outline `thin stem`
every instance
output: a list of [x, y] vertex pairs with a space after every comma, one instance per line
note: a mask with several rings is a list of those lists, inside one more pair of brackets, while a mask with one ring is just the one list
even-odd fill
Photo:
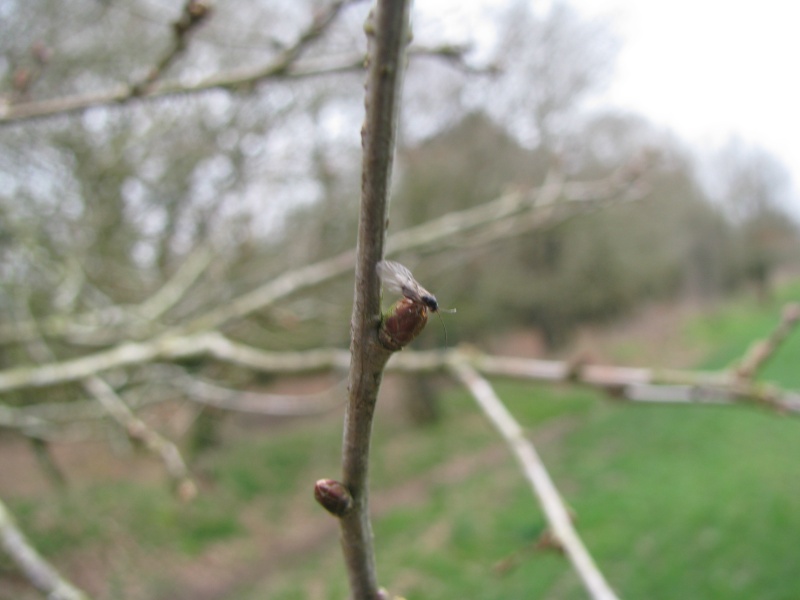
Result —
[[765, 366], [800, 323], [800, 303], [790, 303], [784, 307], [783, 314], [780, 322], [767, 337], [752, 344], [736, 369], [737, 375], [743, 380], [753, 379]]
[[11, 514], [0, 499], [0, 545], [13, 560], [29, 581], [38, 589], [47, 594], [47, 598], [53, 600], [88, 600], [88, 596], [60, 575], [53, 566], [46, 561], [30, 543], [24, 534], [17, 526]]
[[377, 332], [380, 321], [380, 283], [376, 268], [384, 253], [386, 219], [396, 133], [398, 109], [408, 36], [409, 2], [404, 0], [380, 0], [370, 15], [366, 27], [369, 43], [369, 70], [366, 88], [366, 115], [362, 135], [363, 152], [362, 191], [356, 254], [355, 293], [351, 325], [351, 353], [349, 398], [345, 417], [342, 462], [344, 484], [353, 498], [353, 507], [340, 518], [342, 546], [353, 598], [357, 600], [374, 600], [378, 595], [377, 577], [368, 502], [368, 463], [373, 415], [384, 367], [391, 353], [379, 343]]
[[486, 415], [506, 441], [518, 460], [526, 477], [529, 481], [557, 541], [564, 550], [590, 596], [595, 600], [616, 600], [617, 596], [606, 581], [574, 528], [568, 511], [545, 466], [532, 443], [528, 440], [520, 426], [496, 394], [488, 381], [464, 361], [455, 360], [451, 366], [452, 372], [468, 389]]

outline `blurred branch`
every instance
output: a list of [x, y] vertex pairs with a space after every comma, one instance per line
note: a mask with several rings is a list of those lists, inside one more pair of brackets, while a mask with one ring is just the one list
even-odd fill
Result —
[[147, 92], [177, 58], [185, 52], [190, 35], [210, 16], [212, 9], [209, 3], [204, 0], [186, 0], [179, 19], [172, 24], [173, 35], [169, 47], [165, 53], [142, 81], [132, 84], [130, 92], [132, 96], [139, 96]]
[[[579, 360], [555, 361], [488, 355], [469, 349], [454, 349], [449, 351], [405, 352], [396, 355], [385, 367], [387, 371], [417, 375], [446, 372], [455, 360], [486, 376], [583, 385], [604, 391], [613, 397], [634, 402], [708, 404], [746, 403], [759, 405], [783, 413], [800, 414], [800, 393], [743, 378], [736, 369], [717, 371], [674, 370], [585, 364]], [[265, 373], [292, 374], [347, 370], [350, 364], [350, 353], [339, 349], [325, 348], [302, 352], [269, 352], [233, 341], [216, 332], [166, 338], [143, 343], [129, 343], [104, 352], [74, 360], [0, 371], [0, 392], [85, 380], [105, 371], [163, 360], [173, 360], [205, 356]], [[97, 436], [97, 428], [79, 422], [102, 419], [109, 413], [123, 423], [129, 433], [160, 454], [185, 495], [193, 489], [183, 462], [174, 445], [143, 427], [127, 404], [100, 380], [89, 388], [102, 399], [103, 409], [90, 402], [42, 403], [19, 407], [0, 404], [0, 427], [18, 430], [26, 436], [44, 440], [73, 441]], [[175, 373], [176, 367], [167, 367], [169, 383], [192, 401], [228, 410], [267, 414], [291, 415], [312, 414], [332, 409], [339, 405], [335, 389], [308, 396], [282, 396], [230, 390]], [[781, 323], [771, 336], [770, 357], [795, 323], [796, 305], [787, 305]], [[134, 395], [131, 405], [137, 407], [168, 400], [175, 395], [150, 393]]]
[[737, 376], [745, 380], [751, 380], [762, 369], [772, 356], [777, 352], [781, 345], [792, 332], [800, 321], [800, 303], [791, 303], [784, 307], [780, 322], [767, 338], [756, 342], [751, 346], [736, 369]]
[[61, 576], [55, 568], [44, 559], [30, 543], [24, 534], [17, 526], [11, 514], [4, 503], [0, 499], [0, 543], [5, 551], [28, 579], [35, 587], [47, 595], [48, 600], [89, 600], [87, 595]]
[[142, 303], [132, 309], [136, 314], [147, 320], [157, 320], [184, 298], [189, 289], [195, 284], [211, 263], [215, 255], [214, 249], [209, 245], [204, 245], [194, 249], [189, 255], [184, 262], [158, 291]]
[[97, 106], [123, 105], [141, 99], [161, 98], [218, 89], [250, 89], [257, 84], [272, 79], [298, 79], [361, 69], [364, 57], [313, 67], [298, 67], [295, 63], [306, 47], [316, 39], [320, 37], [345, 5], [354, 0], [339, 0], [329, 5], [325, 10], [314, 15], [311, 23], [298, 37], [293, 44], [282, 51], [277, 58], [266, 65], [222, 73], [195, 84], [186, 84], [179, 81], [157, 81], [162, 73], [184, 49], [187, 36], [208, 14], [210, 9], [203, 1], [187, 0], [182, 17], [174, 26], [175, 36], [173, 45], [143, 81], [132, 85], [124, 85], [108, 91], [0, 107], [0, 125], [66, 114], [75, 114]]
[[189, 474], [189, 471], [176, 445], [148, 426], [140, 419], [131, 410], [108, 383], [95, 375], [86, 379], [83, 383], [86, 390], [95, 397], [104, 408], [118, 423], [122, 425], [129, 436], [143, 443], [147, 449], [160, 456], [169, 474], [176, 483], [176, 491], [179, 498], [184, 501], [189, 501], [197, 495], [197, 487]]
[[465, 385], [486, 415], [506, 441], [520, 464], [544, 512], [553, 534], [573, 565], [590, 597], [596, 600], [616, 600], [616, 596], [597, 567], [573, 526], [569, 513], [557, 489], [533, 445], [525, 436], [523, 430], [506, 408], [487, 380], [483, 378], [467, 363], [456, 358], [450, 364], [450, 369], [455, 377]]
[[338, 396], [345, 391], [345, 386], [341, 384], [314, 394], [297, 395], [251, 392], [245, 392], [216, 385], [195, 379], [185, 382], [182, 386], [191, 401], [229, 411], [272, 416], [304, 416], [324, 413], [343, 405], [343, 397]]
[[318, 350], [306, 352], [272, 353], [234, 342], [215, 332], [191, 335], [164, 337], [140, 343], [129, 342], [108, 350], [74, 359], [35, 366], [17, 367], [0, 372], [0, 392], [29, 387], [42, 387], [80, 380], [109, 370], [143, 364], [162, 359], [172, 360], [206, 355], [266, 372], [305, 373], [336, 368], [348, 368], [349, 358], [346, 352], [337, 350]]
[[[171, 442], [149, 427], [141, 420], [137, 418], [133, 412], [117, 394], [111, 386], [97, 375], [92, 374], [81, 381], [84, 389], [95, 398], [110, 416], [123, 426], [128, 435], [132, 438], [140, 441], [151, 451], [160, 455], [170, 476], [176, 481], [176, 489], [180, 498], [185, 501], [191, 500], [197, 493], [197, 487], [189, 475], [188, 469], [177, 447]], [[55, 354], [42, 338], [38, 337], [30, 341], [27, 345], [30, 354], [38, 361], [53, 361]], [[27, 309], [27, 303], [22, 303], [20, 308]]]
[[288, 70], [282, 65], [242, 69], [217, 75], [195, 84], [188, 84], [177, 81], [166, 81], [154, 84], [152, 89], [137, 96], [129, 85], [121, 85], [106, 91], [30, 102], [8, 106], [0, 106], [0, 126], [20, 123], [32, 120], [64, 115], [80, 114], [92, 108], [106, 106], [120, 106], [141, 100], [160, 99], [215, 90], [250, 90], [254, 86], [267, 81], [296, 80], [361, 70], [364, 58], [357, 58], [323, 65], [293, 68]]
[[208, 267], [215, 256], [215, 250], [207, 245], [196, 247], [170, 278], [151, 296], [137, 305], [117, 305], [79, 314], [57, 314], [35, 319], [31, 317], [0, 323], [0, 343], [27, 342], [42, 336], [46, 338], [64, 338], [72, 343], [98, 345], [114, 343], [127, 338], [139, 338], [146, 334], [152, 334], [157, 325], [156, 321], [180, 302]]
[[[356, 56], [335, 61], [325, 59], [316, 62], [307, 60], [300, 64], [300, 58], [307, 47], [322, 36], [343, 8], [358, 0], [338, 0], [316, 14], [306, 29], [301, 32], [293, 44], [283, 49], [277, 57], [264, 65], [226, 71], [212, 76], [200, 82], [192, 84], [179, 80], [159, 80], [162, 74], [183, 51], [188, 34], [201, 21], [192, 12], [203, 6], [205, 16], [210, 9], [202, 2], [189, 0], [179, 21], [174, 24], [175, 37], [170, 48], [144, 79], [138, 83], [121, 85], [105, 91], [14, 104], [0, 103], [0, 126], [11, 125], [33, 120], [81, 113], [92, 108], [103, 106], [120, 106], [138, 101], [201, 93], [213, 90], [249, 91], [258, 85], [271, 81], [283, 81], [305, 79], [341, 73], [362, 71], [364, 67], [364, 56]], [[439, 48], [420, 48], [409, 50], [410, 56], [441, 57], [451, 63], [458, 63], [454, 46], [443, 46]]]
[[[453, 354], [463, 354], [470, 365], [484, 375], [550, 382], [572, 382], [603, 390], [615, 396], [633, 401], [655, 402], [703, 403], [755, 402], [783, 411], [800, 413], [800, 394], [755, 382], [742, 381], [733, 371], [700, 371], [583, 364], [579, 361], [556, 361], [489, 355], [470, 350], [455, 349], [447, 351], [406, 351], [395, 356], [387, 365], [387, 370], [403, 373], [433, 373], [445, 371]], [[326, 348], [297, 352], [270, 352], [233, 341], [215, 331], [200, 334], [170, 337], [141, 343], [128, 343], [106, 351], [75, 359], [35, 366], [14, 368], [0, 371], [0, 392], [30, 387], [40, 387], [80, 380], [109, 370], [163, 360], [172, 360], [206, 356], [266, 373], [295, 374], [347, 370], [350, 364], [348, 351]], [[0, 421], [21, 423], [24, 416], [0, 404]]]
[[635, 402], [650, 402], [707, 404], [751, 403], [779, 411], [800, 414], [800, 394], [773, 386], [754, 382], [741, 381], [733, 371], [700, 371], [671, 369], [637, 368], [621, 366], [583, 364], [579, 361], [556, 361], [487, 355], [474, 351], [457, 349], [445, 352], [438, 351], [405, 353], [394, 358], [387, 366], [388, 370], [408, 373], [439, 372], [446, 369], [452, 353], [462, 353], [462, 358], [482, 375], [558, 383], [572, 383], [589, 386], [604, 391], [613, 397]]
[[[284, 65], [285, 52], [277, 61], [264, 66], [245, 68], [223, 72], [194, 84], [171, 80], [153, 84], [146, 92], [137, 94], [136, 89], [128, 85], [121, 85], [106, 91], [9, 105], [0, 103], [0, 127], [34, 120], [64, 115], [80, 114], [92, 108], [106, 106], [120, 106], [142, 100], [159, 99], [205, 92], [213, 90], [248, 91], [261, 83], [307, 79], [363, 70], [365, 57], [359, 56], [337, 60], [307, 61], [303, 64]], [[413, 56], [436, 56], [436, 49], [422, 49], [408, 53]], [[450, 48], [446, 47], [444, 51], [449, 58]]]
[[[622, 177], [619, 173], [629, 173], [629, 168], [625, 166], [608, 177], [588, 182], [565, 183], [557, 172], [552, 172], [541, 187], [525, 191], [514, 191], [475, 207], [450, 213], [388, 236], [385, 243], [387, 256], [434, 245], [451, 243], [452, 236], [468, 233], [505, 219], [529, 212], [541, 214], [539, 218], [530, 217], [529, 225], [531, 230], [549, 224], [551, 219], [563, 219], [564, 212], [585, 210], [586, 206], [618, 198], [641, 197], [646, 193], [646, 189], [637, 178]], [[222, 327], [228, 322], [264, 308], [285, 297], [347, 273], [354, 265], [356, 251], [351, 249], [325, 260], [282, 274], [261, 286], [193, 320], [184, 328], [189, 331], [200, 331]]]
[[49, 425], [47, 421], [33, 414], [27, 409], [23, 409], [0, 404], [0, 427], [12, 429], [20, 429], [27, 432], [47, 427]]
[[[216, 407], [228, 411], [274, 416], [305, 416], [325, 413], [343, 406], [345, 385], [344, 380], [317, 393], [303, 394], [280, 394], [264, 392], [243, 391], [202, 380], [187, 374], [178, 367], [166, 367], [165, 372], [170, 376], [160, 383], [162, 393], [145, 395], [128, 393], [131, 399], [120, 399], [130, 412], [144, 407], [177, 399], [185, 399], [198, 404]], [[37, 439], [85, 439], [93, 429], [78, 430], [74, 424], [83, 421], [94, 421], [108, 419], [109, 411], [95, 400], [77, 400], [69, 402], [27, 404], [23, 407], [14, 407], [0, 404], [0, 427], [19, 430], [26, 436]], [[349, 357], [347, 351], [334, 351], [333, 363], [343, 361], [346, 369]], [[180, 483], [184, 470], [179, 466], [174, 469], [175, 479]], [[65, 425], [74, 428], [73, 435], [60, 436], [65, 430]], [[163, 393], [163, 388], [173, 388], [173, 392]]]

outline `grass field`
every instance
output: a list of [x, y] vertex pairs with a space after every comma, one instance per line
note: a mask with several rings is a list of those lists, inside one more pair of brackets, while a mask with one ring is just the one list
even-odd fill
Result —
[[[622, 599], [800, 599], [800, 476], [800, 420], [745, 406], [635, 406], [611, 401], [589, 390], [498, 381], [496, 390], [529, 432], [566, 500], [577, 513], [577, 529]], [[10, 505], [36, 544], [78, 582], [98, 591], [97, 598], [210, 599], [342, 599], [348, 594], [335, 523], [315, 505], [310, 493], [315, 479], [339, 474], [340, 417], [234, 436], [196, 463], [204, 491], [189, 507], [178, 504], [160, 480], [85, 484], [54, 495], [12, 498]], [[411, 599], [577, 599], [587, 597], [563, 556], [534, 547], [546, 524], [513, 459], [468, 396], [456, 386], [444, 386], [442, 422], [419, 430], [379, 410], [374, 437], [372, 500], [380, 582], [393, 592]], [[683, 343], [704, 349], [708, 361], [698, 367], [715, 368], [727, 365], [776, 324], [782, 302], [800, 299], [800, 284], [784, 288], [774, 303], [762, 306], [744, 299], [682, 324]], [[800, 389], [800, 334], [795, 334], [766, 368], [763, 378]], [[2, 590], [15, 589], [14, 598], [36, 598], [12, 582]], [[14, 580], [8, 564], [0, 562], [0, 580]]]

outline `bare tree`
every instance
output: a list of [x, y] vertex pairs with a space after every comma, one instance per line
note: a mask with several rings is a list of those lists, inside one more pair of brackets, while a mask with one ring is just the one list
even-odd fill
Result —
[[[364, 17], [350, 1], [335, 1], [293, 20], [292, 38], [263, 39], [243, 14], [230, 10], [223, 21], [208, 3], [188, 0], [179, 11], [147, 34], [129, 42], [114, 68], [100, 60], [93, 80], [77, 82], [77, 58], [87, 52], [81, 45], [68, 52], [70, 38], [58, 37], [60, 54], [35, 44], [17, 54], [0, 119], [4, 138], [0, 161], [18, 176], [2, 197], [4, 272], [0, 301], [11, 315], [0, 324], [3, 366], [0, 370], [0, 426], [40, 441], [93, 434], [95, 425], [111, 421], [161, 459], [181, 501], [190, 501], [198, 491], [178, 445], [136, 413], [142, 406], [166, 401], [170, 389], [197, 403], [227, 410], [278, 414], [312, 412], [331, 405], [327, 397], [290, 399], [246, 392], [185, 368], [185, 360], [252, 373], [350, 372], [340, 478], [317, 481], [315, 492], [320, 503], [340, 521], [343, 553], [354, 598], [388, 598], [379, 586], [369, 513], [369, 449], [376, 398], [384, 371], [450, 374], [467, 387], [513, 449], [551, 527], [592, 598], [615, 598], [614, 592], [579, 537], [553, 481], [534, 448], [484, 377], [503, 376], [587, 384], [634, 401], [755, 401], [781, 411], [800, 412], [800, 403], [792, 393], [753, 384], [753, 377], [798, 322], [797, 307], [789, 307], [779, 328], [734, 370], [717, 373], [675, 372], [495, 357], [461, 349], [400, 353], [420, 332], [439, 304], [431, 293], [405, 285], [389, 312], [381, 314], [380, 260], [406, 252], [434, 253], [453, 245], [487, 245], [548, 228], [607, 206], [635, 203], [651, 190], [647, 163], [620, 164], [590, 180], [570, 181], [556, 164], [542, 178], [397, 229], [387, 222], [402, 84], [408, 58], [427, 54], [457, 65], [462, 57], [450, 46], [434, 49], [409, 46], [409, 2], [380, 0], [367, 22], [367, 81], [358, 238], [335, 250], [287, 250], [280, 230], [287, 213], [274, 198], [312, 203], [317, 194], [335, 196], [337, 187], [321, 139], [302, 139], [312, 113], [316, 134], [326, 126], [325, 110], [351, 93], [310, 86], [328, 76], [362, 73], [364, 53], [349, 46], [341, 56], [332, 50], [352, 35], [347, 19]], [[355, 281], [349, 351], [323, 346], [313, 334], [305, 351], [278, 326], [265, 335], [263, 323], [308, 319], [317, 331], [328, 318], [314, 292], [352, 273]], [[589, 72], [561, 73], [535, 53], [522, 71], [542, 84], [532, 116], [539, 136], [555, 136], [559, 117], [591, 84]], [[55, 597], [84, 597], [34, 551], [2, 504], [0, 530], [5, 549], [34, 585]], [[128, 35], [118, 7], [85, 3], [70, 16], [73, 23], [101, 19], [110, 26], [98, 39], [113, 50], [113, 35]], [[535, 28], [541, 38], [555, 37], [568, 56], [571, 17], [558, 7], [549, 22]], [[208, 51], [218, 37], [242, 26], [243, 48], [222, 56]], [[183, 134], [161, 138], [154, 133], [166, 124], [189, 125]], [[331, 120], [351, 121], [353, 110], [334, 105]], [[256, 61], [245, 41], [270, 50]], [[272, 149], [279, 167], [269, 172], [264, 149]], [[46, 128], [52, 128], [52, 146], [36, 138]], [[284, 91], [273, 95], [254, 92], [271, 85]], [[30, 8], [15, 2], [10, 10], [19, 16]], [[61, 32], [47, 19], [41, 33]], [[253, 61], [245, 67], [230, 66], [243, 56]], [[37, 395], [44, 389], [54, 393], [47, 403]], [[153, 384], [145, 394], [137, 390], [140, 382]]]

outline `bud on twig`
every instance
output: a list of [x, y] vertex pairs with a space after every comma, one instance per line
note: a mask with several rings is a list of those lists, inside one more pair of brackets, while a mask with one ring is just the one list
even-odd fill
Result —
[[318, 503], [330, 513], [337, 517], [342, 517], [349, 511], [353, 504], [353, 500], [351, 495], [347, 488], [341, 483], [332, 479], [321, 479], [316, 482], [314, 490], [314, 496]]

